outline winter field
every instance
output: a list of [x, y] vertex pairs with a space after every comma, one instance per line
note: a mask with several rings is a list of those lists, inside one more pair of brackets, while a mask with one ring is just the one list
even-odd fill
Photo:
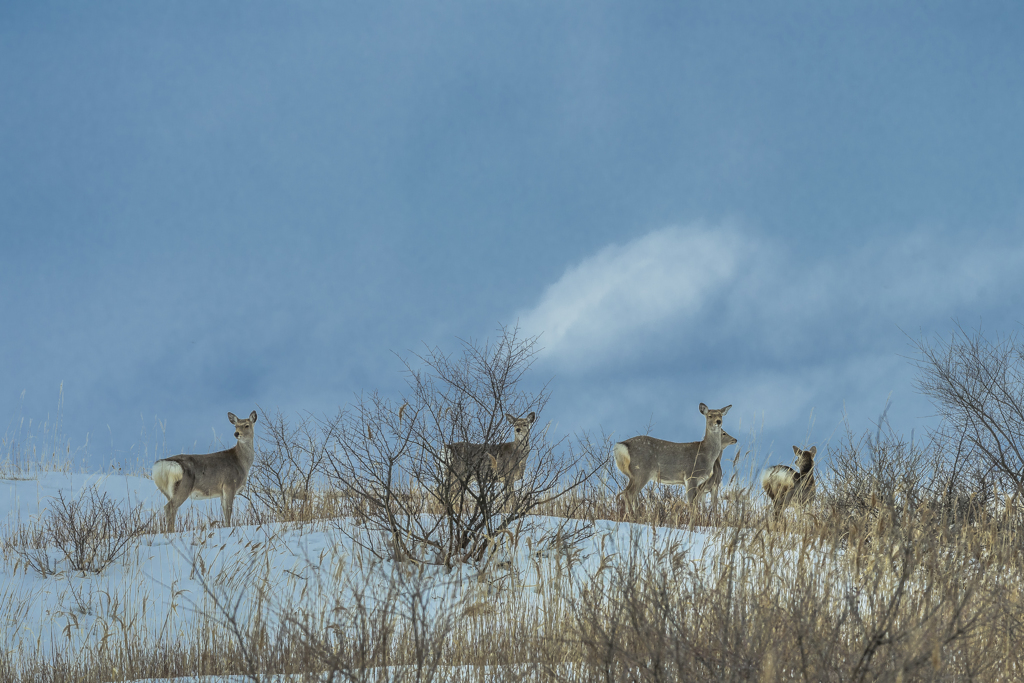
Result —
[[[0, 459], [0, 639], [0, 679], [39, 681], [291, 680], [300, 681], [522, 681], [799, 680], [804, 681], [1021, 680], [1024, 618], [1021, 514], [1014, 497], [1014, 469], [993, 467], [994, 446], [954, 421], [922, 441], [911, 441], [880, 424], [817, 449], [815, 500], [774, 519], [763, 492], [751, 485], [763, 463], [753, 434], [722, 454], [740, 476], [724, 483], [717, 509], [706, 498], [691, 510], [680, 487], [649, 485], [638, 509], [628, 516], [614, 497], [626, 481], [610, 462], [611, 440], [584, 434], [552, 439], [538, 419], [524, 476], [510, 486], [483, 470], [464, 481], [444, 447], [464, 437], [495, 445], [509, 439], [504, 415], [542, 414], [544, 396], [520, 391], [517, 371], [529, 357], [513, 338], [493, 347], [469, 348], [462, 358], [428, 357], [400, 402], [372, 395], [330, 417], [289, 419], [259, 414], [255, 459], [230, 527], [223, 526], [219, 500], [189, 501], [180, 509], [175, 533], [164, 532], [163, 497], [145, 471], [102, 475], [73, 473], [64, 442], [41, 440], [32, 459], [21, 444], [6, 439]], [[1006, 431], [1003, 452], [1020, 432]]]
[[[5, 645], [18, 661], [82, 662], [96, 656], [109, 662], [109, 677], [119, 680], [132, 659], [145, 651], [198, 660], [171, 667], [175, 676], [203, 667], [200, 641], [215, 641], [245, 671], [246, 654], [241, 651], [257, 629], [265, 638], [288, 629], [299, 615], [310, 636], [324, 639], [320, 646], [339, 647], [338, 639], [359, 641], [385, 625], [380, 618], [401, 622], [417, 614], [422, 638], [477, 648], [477, 639], [558, 639], [575, 586], [583, 586], [637, 551], [660, 554], [666, 567], [684, 567], [705, 557], [706, 532], [538, 516], [513, 548], [501, 547], [485, 566], [463, 565], [449, 571], [439, 567], [403, 567], [361, 551], [358, 543], [367, 533], [346, 518], [323, 523], [273, 523], [218, 527], [219, 504], [207, 504], [191, 530], [170, 535], [142, 533], [103, 571], [74, 571], [59, 548], [46, 548], [45, 556], [52, 572], [46, 576], [16, 559], [5, 567], [3, 601]], [[72, 501], [92, 490], [117, 496], [123, 513], [133, 502], [152, 514], [162, 509], [164, 498], [145, 477], [69, 475], [50, 471], [30, 480], [3, 481], [7, 528], [37, 525], [59, 494]], [[245, 635], [233, 643], [236, 627]], [[429, 665], [449, 667], [442, 659]]]

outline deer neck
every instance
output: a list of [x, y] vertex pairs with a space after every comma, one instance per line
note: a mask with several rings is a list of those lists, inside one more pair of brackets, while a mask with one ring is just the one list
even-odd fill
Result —
[[793, 475], [793, 479], [794, 485], [808, 486], [813, 485], [814, 480], [813, 471], [813, 460], [809, 465], [805, 463], [799, 463], [800, 471]]
[[236, 442], [234, 449], [240, 464], [247, 474], [251, 466], [254, 459], [254, 447], [252, 441], [244, 441], [240, 439]]
[[721, 445], [722, 437], [722, 428], [715, 429], [706, 426], [705, 438], [702, 440], [700, 449], [702, 453], [706, 452], [711, 454], [717, 456], [722, 447]]

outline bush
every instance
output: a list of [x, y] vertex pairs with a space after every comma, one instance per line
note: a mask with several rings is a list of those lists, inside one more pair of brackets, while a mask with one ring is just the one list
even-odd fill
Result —
[[933, 444], [920, 445], [893, 431], [887, 421], [885, 410], [879, 418], [874, 435], [867, 431], [858, 439], [847, 423], [845, 433], [838, 446], [827, 448], [828, 457], [829, 471], [818, 476], [819, 496], [825, 508], [841, 518], [875, 514], [884, 506], [899, 511], [906, 509], [916, 510], [929, 488], [926, 473], [935, 472], [929, 461], [937, 452]]
[[1009, 490], [1024, 500], [1024, 342], [1018, 334], [989, 340], [980, 330], [971, 334], [959, 327], [949, 340], [917, 341], [918, 388], [932, 399], [943, 421], [940, 437], [953, 447], [952, 478], [979, 476]]
[[318, 512], [314, 510], [317, 496], [316, 485], [326, 459], [330, 433], [321, 433], [315, 420], [307, 416], [294, 425], [280, 413], [271, 417], [265, 416], [266, 423], [256, 445], [256, 455], [245, 486], [239, 494], [254, 504], [252, 508], [262, 511], [269, 521], [308, 521]]
[[544, 387], [536, 393], [525, 392], [520, 383], [536, 355], [536, 339], [520, 339], [515, 329], [503, 328], [500, 338], [493, 344], [464, 343], [461, 355], [453, 358], [434, 348], [418, 358], [419, 368], [407, 361], [409, 393], [396, 403], [374, 394], [359, 399], [353, 406], [322, 426], [325, 433], [331, 434], [336, 447], [324, 461], [330, 482], [357, 502], [357, 510], [375, 540], [356, 539], [379, 558], [451, 566], [468, 561], [479, 561], [505, 537], [514, 536], [537, 506], [553, 497], [557, 489], [563, 495], [580, 487], [588, 478], [566, 443], [549, 443], [538, 419], [530, 433], [530, 452], [522, 481], [510, 484], [501, 480], [501, 473], [481, 459], [481, 466], [469, 472], [453, 463], [446, 445], [461, 442], [477, 444], [483, 453], [506, 441], [506, 414], [518, 417], [542, 412], [548, 397]]
[[44, 577], [57, 573], [57, 564], [49, 554], [49, 548], [56, 547], [71, 570], [98, 574], [123, 557], [134, 540], [152, 528], [152, 516], [141, 504], [125, 509], [107, 495], [90, 486], [80, 497], [67, 500], [60, 491], [39, 526], [30, 528], [20, 527], [5, 542], [5, 551], [18, 555], [26, 566]]

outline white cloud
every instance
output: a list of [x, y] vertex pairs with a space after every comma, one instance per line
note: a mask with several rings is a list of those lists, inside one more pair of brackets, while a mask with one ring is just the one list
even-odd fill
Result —
[[546, 289], [536, 307], [518, 316], [525, 332], [543, 334], [541, 342], [545, 354], [574, 366], [584, 358], [591, 363], [636, 340], [638, 335], [699, 313], [713, 295], [723, 288], [736, 274], [738, 266], [748, 248], [737, 231], [728, 227], [695, 226], [687, 228], [668, 228], [652, 232], [623, 246], [611, 245], [567, 270], [561, 278]]
[[518, 316], [525, 333], [540, 334], [544, 357], [558, 373], [609, 375], [650, 372], [691, 382], [697, 375], [710, 371], [726, 382], [735, 374], [776, 368], [785, 373], [819, 364], [837, 369], [856, 356], [907, 353], [905, 330], [912, 335], [947, 329], [952, 318], [962, 318], [969, 326], [984, 318], [989, 326], [1016, 323], [1007, 317], [1006, 301], [1024, 288], [1024, 244], [993, 244], [924, 231], [875, 240], [824, 259], [800, 245], [768, 240], [734, 226], [695, 226], [660, 229], [623, 245], [610, 245], [573, 266], [545, 290], [536, 305]]
[[566, 271], [520, 319], [526, 332], [541, 333], [550, 371], [558, 372], [559, 386], [550, 409], [561, 425], [612, 432], [617, 439], [632, 436], [652, 424], [655, 437], [683, 441], [699, 438], [702, 425], [696, 404], [734, 405], [727, 422], [730, 433], [747, 441], [753, 427], [760, 450], [755, 465], [770, 457], [773, 463], [789, 461], [793, 444], [838, 444], [842, 437], [844, 413], [857, 435], [872, 425], [890, 399], [889, 423], [909, 435], [915, 427], [919, 438], [932, 423], [933, 407], [914, 387], [915, 369], [904, 356], [912, 353], [903, 329], [913, 337], [947, 331], [956, 317], [971, 327], [983, 319], [987, 330], [1012, 331], [1021, 320], [1012, 304], [1024, 291], [1024, 242], [1000, 243], [924, 231], [881, 238], [822, 255], [795, 241], [791, 243], [731, 227], [698, 227], [663, 229], [621, 246], [609, 246]]

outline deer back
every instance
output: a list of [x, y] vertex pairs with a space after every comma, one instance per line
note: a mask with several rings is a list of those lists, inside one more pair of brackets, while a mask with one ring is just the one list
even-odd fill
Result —
[[183, 454], [164, 459], [178, 464], [182, 469], [184, 474], [183, 481], [190, 481], [192, 485], [191, 497], [195, 499], [220, 497], [223, 491], [233, 495], [244, 485], [252, 460], [252, 455], [246, 458], [244, 453], [240, 453], [243, 449], [237, 445], [230, 449], [210, 454], [197, 455]]
[[529, 451], [529, 437], [530, 429], [536, 418], [536, 413], [530, 412], [526, 417], [518, 418], [506, 413], [505, 418], [514, 427], [514, 441], [494, 444], [477, 444], [466, 442], [460, 442], [446, 445], [446, 451], [449, 465], [456, 476], [465, 479], [476, 476], [487, 475], [506, 480], [518, 480], [522, 478], [525, 470], [526, 458]]
[[816, 446], [805, 451], [794, 445], [794, 451], [799, 471], [784, 465], [779, 465], [771, 467], [762, 474], [761, 481], [765, 492], [771, 500], [783, 503], [805, 503], [810, 501], [814, 498], [816, 487], [814, 473], [814, 458], [816, 454]]
[[459, 442], [447, 445], [449, 462], [452, 472], [461, 478], [471, 478], [483, 475], [503, 479], [521, 479], [525, 468], [526, 455], [518, 444], [513, 442], [488, 445]]
[[497, 445], [488, 451], [494, 458], [492, 465], [497, 464], [497, 476], [503, 479], [519, 480], [523, 478], [528, 454], [528, 445], [521, 442], [511, 442]]
[[487, 449], [484, 445], [465, 442], [459, 442], [446, 445], [446, 453], [449, 465], [454, 473], [461, 477], [468, 477], [489, 471], [490, 465], [487, 455]]
[[652, 479], [661, 483], [672, 484], [685, 484], [687, 480], [694, 477], [702, 481], [712, 476], [715, 461], [719, 455], [720, 449], [708, 447], [704, 442], [675, 443], [643, 435], [621, 442], [628, 447], [629, 455], [630, 469], [643, 473], [650, 473]]

